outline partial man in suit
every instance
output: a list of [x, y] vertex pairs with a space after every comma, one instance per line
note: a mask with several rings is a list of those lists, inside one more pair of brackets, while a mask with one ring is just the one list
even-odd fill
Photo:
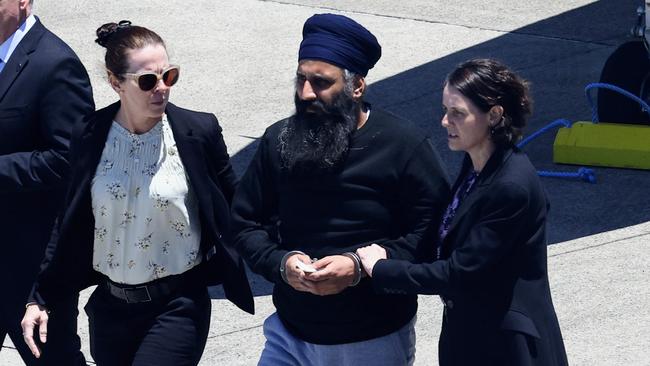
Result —
[[[77, 300], [59, 304], [50, 308], [49, 323], [59, 323], [65, 325], [55, 327], [57, 334], [51, 334], [45, 345], [45, 356], [37, 361], [24, 343], [20, 322], [25, 310], [25, 304], [34, 281], [60, 205], [68, 175], [68, 150], [70, 133], [73, 125], [94, 109], [91, 87], [87, 72], [76, 55], [62, 40], [45, 28], [38, 18], [32, 14], [32, 0], [0, 0], [0, 203], [0, 227], [1, 237], [0, 274], [3, 284], [0, 306], [0, 340], [8, 334], [27, 365], [68, 365], [85, 364], [76, 330]], [[41, 341], [47, 341], [47, 325], [39, 328]]]

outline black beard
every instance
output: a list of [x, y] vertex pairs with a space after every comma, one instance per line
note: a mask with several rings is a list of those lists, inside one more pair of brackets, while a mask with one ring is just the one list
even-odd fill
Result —
[[359, 108], [359, 103], [343, 91], [335, 97], [330, 106], [320, 101], [302, 101], [295, 94], [294, 101], [296, 108], [296, 113], [286, 121], [279, 135], [279, 148], [283, 166], [292, 173], [300, 175], [310, 175], [335, 171], [339, 168], [347, 155], [349, 148], [351, 135], [356, 130]]

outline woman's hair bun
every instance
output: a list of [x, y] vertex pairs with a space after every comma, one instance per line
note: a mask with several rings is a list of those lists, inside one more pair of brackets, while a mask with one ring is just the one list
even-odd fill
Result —
[[128, 20], [121, 20], [120, 22], [116, 23], [113, 22], [104, 24], [96, 30], [97, 39], [94, 41], [103, 47], [107, 47], [107, 45], [111, 38], [118, 32], [123, 29], [130, 27], [132, 23]]

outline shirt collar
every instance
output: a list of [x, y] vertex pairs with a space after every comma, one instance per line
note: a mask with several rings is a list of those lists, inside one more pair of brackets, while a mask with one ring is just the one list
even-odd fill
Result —
[[20, 42], [26, 34], [33, 26], [36, 22], [36, 18], [32, 13], [20, 26], [5, 42], [0, 45], [0, 59], [6, 64], [14, 51]]

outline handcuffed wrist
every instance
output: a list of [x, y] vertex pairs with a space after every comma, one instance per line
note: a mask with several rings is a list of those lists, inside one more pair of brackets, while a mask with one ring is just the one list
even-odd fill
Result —
[[289, 283], [287, 279], [286, 270], [286, 263], [289, 257], [296, 254], [306, 255], [304, 252], [295, 250], [294, 251], [290, 251], [288, 252], [282, 257], [280, 265], [280, 274], [283, 281], [288, 284]]
[[349, 258], [354, 262], [354, 266], [355, 276], [352, 282], [349, 286], [350, 287], [356, 286], [360, 281], [362, 276], [362, 270], [360, 257], [355, 253], [353, 252], [348, 252], [341, 254]]

